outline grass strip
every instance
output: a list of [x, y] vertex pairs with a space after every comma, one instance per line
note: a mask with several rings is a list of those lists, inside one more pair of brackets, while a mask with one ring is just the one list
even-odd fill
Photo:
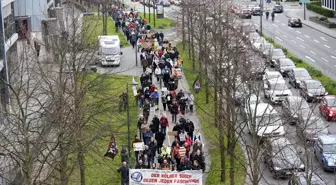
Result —
[[[155, 27], [154, 24], [154, 18], [155, 14], [151, 13], [151, 14], [146, 13], [146, 18], [145, 18], [151, 27], [153, 29], [166, 29], [171, 28], [175, 26], [175, 24], [174, 20], [167, 18], [157, 18], [156, 16], [155, 23]], [[144, 13], [140, 13], [140, 15], [143, 19], [144, 17]], [[149, 15], [150, 17], [151, 22], [149, 23]]]

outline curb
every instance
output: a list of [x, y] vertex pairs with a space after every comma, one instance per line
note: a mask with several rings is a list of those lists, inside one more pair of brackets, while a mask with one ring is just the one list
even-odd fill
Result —
[[[302, 23], [302, 24], [315, 30], [328, 36], [332, 38], [336, 39], [336, 36], [333, 36], [318, 29], [314, 27], [303, 22]], [[289, 12], [285, 12], [285, 16], [288, 18], [289, 18], [291, 17], [286, 14]]]

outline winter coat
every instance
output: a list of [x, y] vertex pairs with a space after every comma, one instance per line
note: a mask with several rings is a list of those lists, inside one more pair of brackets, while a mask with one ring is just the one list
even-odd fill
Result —
[[169, 127], [168, 119], [166, 117], [162, 117], [160, 120], [160, 122], [161, 128], [162, 126], [165, 127]]

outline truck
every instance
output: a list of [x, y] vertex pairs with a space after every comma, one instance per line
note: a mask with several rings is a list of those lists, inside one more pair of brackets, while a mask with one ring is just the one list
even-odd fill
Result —
[[120, 61], [121, 63], [123, 53], [121, 51], [120, 39], [119, 38], [117, 35], [113, 35], [109, 36], [100, 36], [98, 37], [99, 45], [99, 52], [98, 50], [99, 60], [100, 64], [105, 67], [106, 66], [120, 66]]

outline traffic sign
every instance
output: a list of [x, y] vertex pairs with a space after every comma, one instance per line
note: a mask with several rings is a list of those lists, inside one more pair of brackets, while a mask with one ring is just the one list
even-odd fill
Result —
[[311, 1], [309, 0], [301, 0], [298, 2], [305, 3], [309, 3]]

